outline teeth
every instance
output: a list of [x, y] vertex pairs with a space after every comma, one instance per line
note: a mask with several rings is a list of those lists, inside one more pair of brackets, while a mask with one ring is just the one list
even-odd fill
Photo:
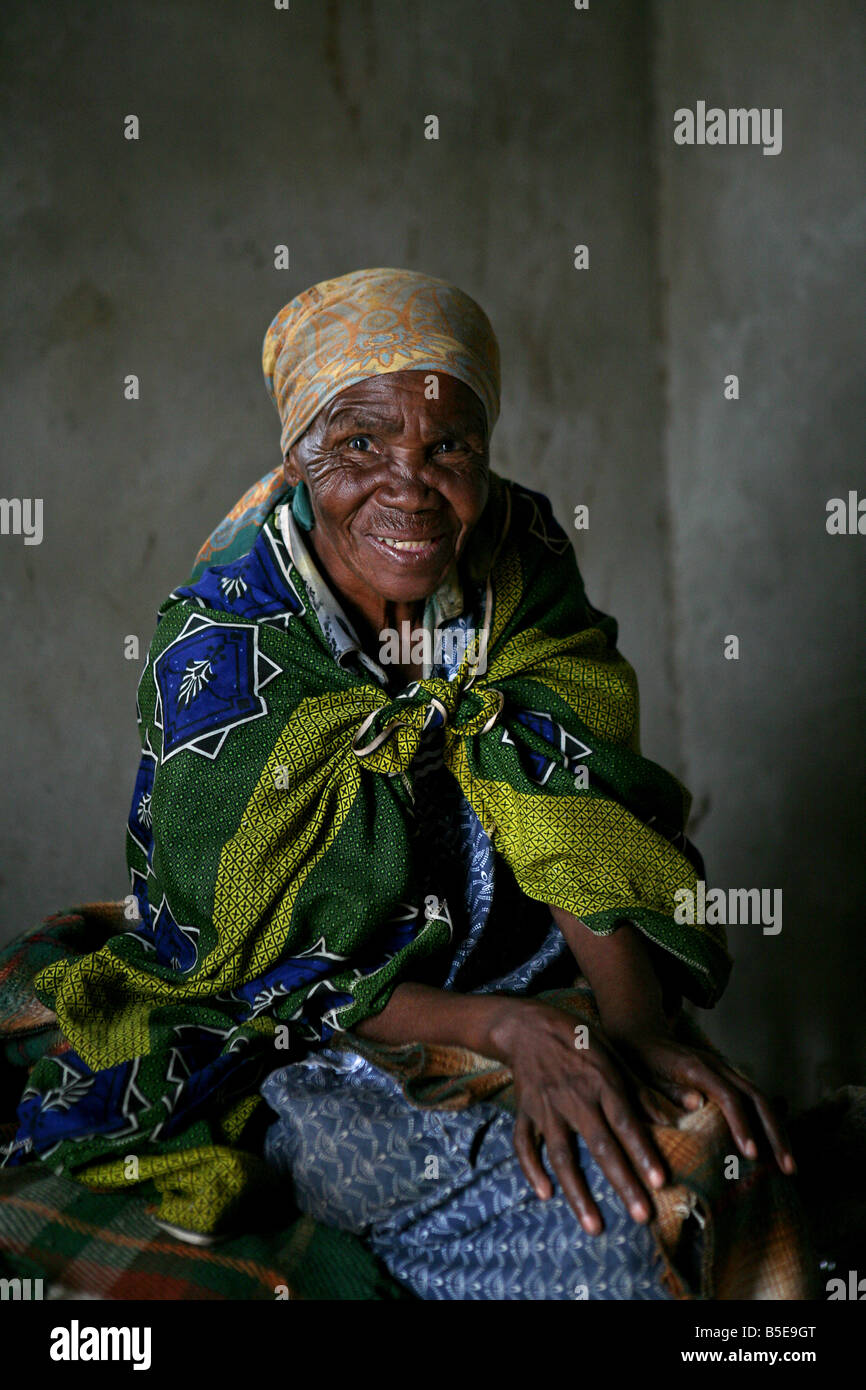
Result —
[[380, 536], [376, 538], [393, 549], [402, 550], [419, 550], [424, 548], [431, 543], [431, 540], [419, 541], [399, 541], [389, 538]]

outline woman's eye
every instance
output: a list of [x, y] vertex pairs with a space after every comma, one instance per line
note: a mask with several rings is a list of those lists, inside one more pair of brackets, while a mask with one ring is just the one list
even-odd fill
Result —
[[353, 450], [358, 451], [369, 451], [370, 441], [367, 436], [353, 436], [348, 442], [348, 447]]
[[450, 439], [441, 441], [437, 446], [437, 451], [440, 450], [447, 452], [452, 452], [458, 450], [460, 446], [457, 441]]

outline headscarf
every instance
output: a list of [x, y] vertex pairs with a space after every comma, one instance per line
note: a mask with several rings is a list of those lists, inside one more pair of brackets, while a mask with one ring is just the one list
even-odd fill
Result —
[[266, 386], [282, 421], [281, 448], [284, 457], [325, 404], [350, 385], [372, 377], [407, 370], [447, 373], [470, 386], [485, 407], [489, 434], [499, 414], [500, 364], [498, 343], [486, 314], [472, 298], [446, 281], [419, 272], [392, 268], [363, 269], [315, 284], [285, 305], [270, 324], [263, 343], [263, 368]]
[[[283, 458], [326, 403], [352, 383], [375, 376], [407, 369], [446, 373], [466, 383], [485, 406], [489, 436], [499, 413], [500, 372], [498, 343], [486, 314], [469, 296], [444, 280], [402, 269], [381, 268], [357, 271], [313, 285], [283, 307], [270, 324], [262, 346], [265, 383], [282, 421], [281, 450]], [[281, 462], [249, 487], [200, 548], [190, 578], [193, 583], [209, 565], [232, 562], [252, 547], [266, 518], [288, 487]]]

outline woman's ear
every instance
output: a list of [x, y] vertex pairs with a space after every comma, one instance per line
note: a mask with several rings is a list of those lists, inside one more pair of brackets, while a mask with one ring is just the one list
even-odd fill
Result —
[[287, 484], [294, 486], [301, 481], [302, 476], [297, 466], [294, 456], [294, 447], [284, 456], [283, 467], [283, 473]]

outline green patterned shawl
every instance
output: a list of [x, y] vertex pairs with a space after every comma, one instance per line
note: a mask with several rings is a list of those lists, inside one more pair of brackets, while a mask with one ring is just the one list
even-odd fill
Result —
[[[261, 1075], [301, 1049], [382, 1010], [395, 986], [433, 956], [448, 961], [451, 926], [447, 904], [420, 900], [409, 846], [414, 757], [425, 721], [444, 721], [444, 760], [525, 894], [573, 913], [601, 935], [625, 917], [678, 962], [683, 992], [704, 1006], [713, 1003], [725, 985], [730, 964], [720, 928], [675, 922], [675, 892], [696, 887], [696, 870], [682, 847], [690, 795], [676, 779], [639, 752], [637, 687], [633, 670], [616, 649], [617, 624], [589, 605], [570, 542], [539, 495], [494, 476], [484, 525], [497, 536], [487, 575], [488, 667], [474, 678], [467, 662], [455, 680], [426, 679], [396, 695], [335, 663], [271, 509], [247, 555], [205, 572], [164, 602], [138, 692], [143, 757], [128, 833], [128, 861], [142, 920], [92, 954], [64, 959], [43, 970], [36, 987], [73, 1046], [73, 1072], [61, 1073], [62, 1059], [44, 1060], [33, 1073], [28, 1124], [36, 1152], [95, 1185], [151, 1178], [161, 1191], [164, 1218], [203, 1231], [217, 1227], [257, 1168], [250, 1133]], [[72, 1097], [60, 1123], [55, 1096], [66, 1086]], [[75, 1097], [92, 1075], [89, 1109]]]

